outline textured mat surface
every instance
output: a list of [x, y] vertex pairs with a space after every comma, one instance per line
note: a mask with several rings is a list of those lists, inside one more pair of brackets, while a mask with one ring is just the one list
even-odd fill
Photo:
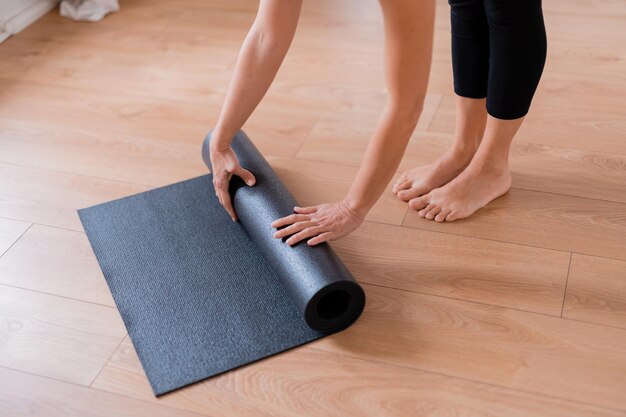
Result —
[[154, 392], [158, 395], [294, 347], [347, 327], [358, 318], [364, 306], [364, 294], [327, 244], [312, 249], [304, 244], [291, 248], [272, 237], [271, 220], [291, 212], [295, 201], [245, 135], [239, 133], [233, 145], [243, 165], [256, 174], [257, 186], [250, 188], [234, 183], [231, 191], [241, 222], [232, 222], [215, 197], [210, 175], [200, 177], [79, 211], [79, 215]]

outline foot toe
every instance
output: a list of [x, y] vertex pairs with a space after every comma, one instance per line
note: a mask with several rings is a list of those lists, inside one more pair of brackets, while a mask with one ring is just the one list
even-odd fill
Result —
[[427, 205], [427, 206], [418, 212], [418, 216], [419, 215], [424, 218], [427, 214], [434, 206], [430, 204]]
[[409, 205], [412, 209], [416, 210], [420, 210], [424, 208], [428, 205], [428, 195], [423, 196], [419, 197], [410, 200]]
[[451, 211], [447, 209], [443, 209], [435, 216], [434, 220], [437, 222], [443, 222], [446, 218], [446, 217], [450, 212]]
[[393, 192], [396, 193], [401, 190], [403, 190], [409, 187], [411, 182], [407, 180], [409, 179], [403, 178], [401, 176], [401, 178], [397, 180], [392, 189]]
[[398, 192], [397, 197], [403, 201], [408, 201], [417, 197], [418, 197], [423, 194], [422, 190], [421, 189], [413, 188], [409, 188], [411, 189], [406, 189]]
[[445, 221], [448, 222], [452, 222], [458, 219], [459, 218], [458, 213], [457, 211], [452, 211], [446, 216]]
[[441, 211], [441, 208], [438, 206], [434, 206], [426, 213], [425, 218], [430, 220], [434, 219], [437, 214]]

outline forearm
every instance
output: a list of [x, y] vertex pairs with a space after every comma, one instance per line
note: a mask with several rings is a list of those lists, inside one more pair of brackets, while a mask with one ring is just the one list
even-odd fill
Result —
[[217, 149], [223, 149], [228, 147], [232, 138], [250, 116], [266, 93], [275, 77], [294, 37], [301, 6], [301, 1], [295, 0], [263, 0], [260, 5], [259, 12], [253, 25], [246, 37], [240, 51], [222, 108], [212, 136], [212, 146]]
[[363, 218], [376, 202], [395, 173], [421, 113], [427, 86], [431, 60], [434, 19], [434, 0], [381, 0], [385, 24], [385, 69], [389, 97], [387, 106], [377, 125], [356, 178], [346, 197], [346, 201], [357, 216]]
[[392, 106], [388, 106], [381, 117], [366, 150], [364, 158], [354, 181], [345, 199], [351, 209], [358, 217], [363, 218], [380, 197], [396, 171], [402, 158], [411, 135], [415, 127], [417, 116], [405, 114]]

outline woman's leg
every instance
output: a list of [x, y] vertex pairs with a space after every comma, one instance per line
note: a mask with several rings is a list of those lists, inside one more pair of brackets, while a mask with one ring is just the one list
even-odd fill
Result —
[[488, 119], [484, 137], [478, 150], [468, 167], [451, 182], [409, 202], [411, 207], [417, 210], [422, 217], [439, 221], [452, 221], [466, 217], [508, 191], [511, 181], [508, 160], [510, 145], [529, 108], [544, 66], [546, 53], [546, 38], [540, 0], [511, 0], [507, 1], [485, 0], [486, 13], [489, 25], [490, 61], [487, 103]]
[[403, 173], [392, 189], [399, 199], [406, 201], [422, 195], [449, 182], [465, 169], [476, 152], [484, 133], [487, 114], [485, 106], [485, 98], [487, 94], [489, 66], [489, 28], [482, 0], [449, 0], [451, 11], [452, 42], [451, 46], [454, 80], [454, 87], [456, 95], [456, 122], [454, 144], [441, 157], [431, 164], [414, 168]]

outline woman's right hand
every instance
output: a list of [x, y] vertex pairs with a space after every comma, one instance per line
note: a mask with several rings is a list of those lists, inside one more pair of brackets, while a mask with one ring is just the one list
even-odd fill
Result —
[[210, 153], [211, 165], [211, 169], [213, 176], [213, 182], [216, 195], [221, 205], [227, 210], [233, 221], [237, 221], [237, 216], [232, 204], [231, 197], [229, 193], [229, 182], [233, 175], [239, 176], [249, 186], [253, 186], [256, 180], [253, 174], [241, 166], [235, 153], [230, 146], [222, 149], [212, 147]]

